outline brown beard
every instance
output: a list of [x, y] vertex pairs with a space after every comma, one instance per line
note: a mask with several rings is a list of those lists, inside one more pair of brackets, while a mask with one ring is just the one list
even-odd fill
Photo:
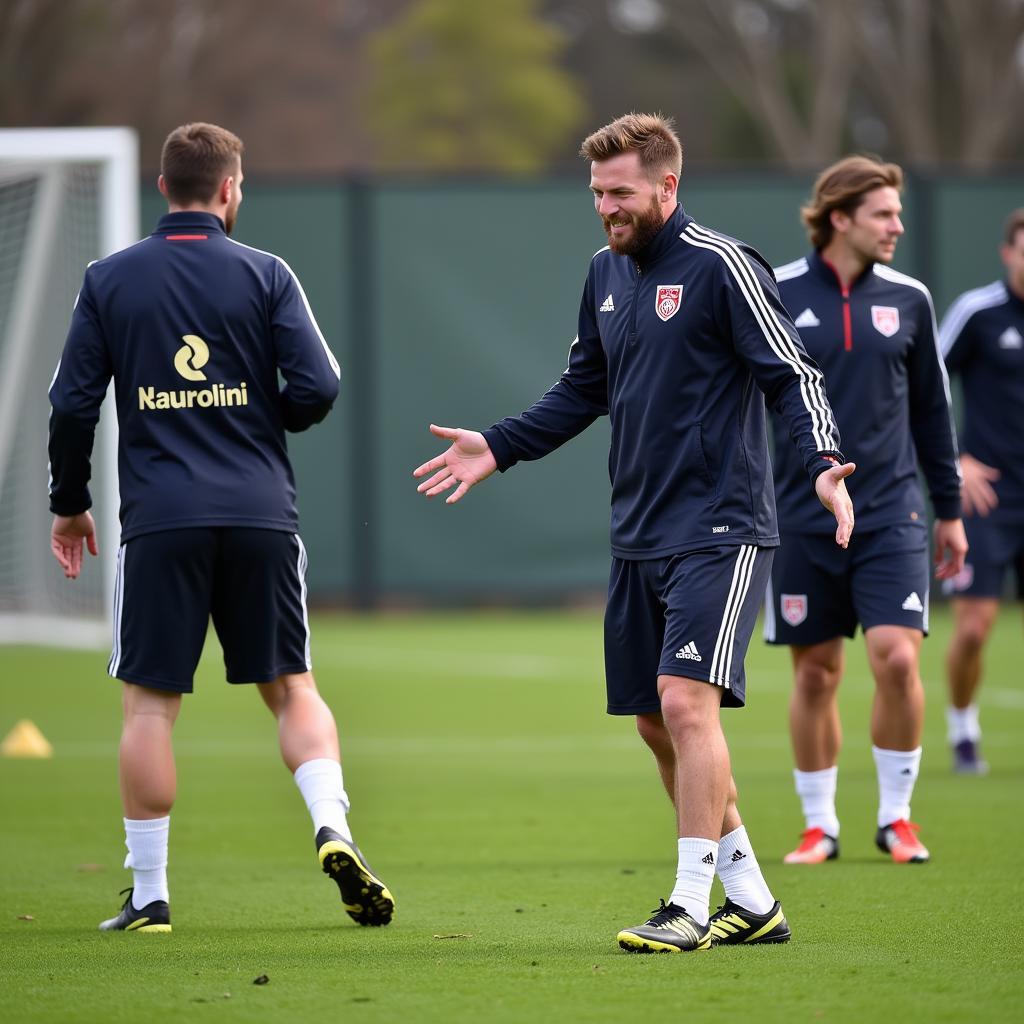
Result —
[[651, 202], [646, 211], [633, 218], [633, 234], [631, 238], [622, 242], [614, 241], [611, 234], [609, 219], [602, 218], [602, 223], [608, 237], [610, 250], [620, 255], [635, 256], [648, 246], [664, 225], [664, 219], [660, 204], [656, 197], [652, 196]]

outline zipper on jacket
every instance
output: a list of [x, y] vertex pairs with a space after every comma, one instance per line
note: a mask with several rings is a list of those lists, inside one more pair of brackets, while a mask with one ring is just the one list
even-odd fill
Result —
[[629, 342], [634, 343], [637, 331], [636, 323], [637, 319], [637, 309], [639, 298], [639, 293], [642, 271], [639, 265], [634, 262], [634, 266], [636, 270], [636, 278], [632, 301], [632, 305], [630, 325]]
[[852, 350], [852, 328], [849, 287], [844, 283], [834, 265], [822, 257], [822, 262], [831, 269], [835, 276], [840, 289], [842, 300], [842, 307], [844, 342], [844, 350], [848, 351]]

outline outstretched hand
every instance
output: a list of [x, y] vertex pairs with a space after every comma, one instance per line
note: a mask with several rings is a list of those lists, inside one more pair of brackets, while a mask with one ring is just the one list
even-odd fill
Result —
[[855, 471], [856, 465], [851, 462], [835, 466], [819, 474], [815, 481], [815, 490], [822, 504], [834, 514], [837, 522], [836, 543], [843, 548], [847, 548], [854, 526], [854, 513], [852, 501], [847, 490], [844, 480]]
[[70, 517], [56, 515], [51, 530], [51, 550], [64, 572], [66, 578], [75, 579], [80, 575], [83, 559], [83, 540], [92, 556], [98, 556], [98, 547], [94, 520], [89, 511]]
[[481, 433], [460, 428], [450, 428], [430, 424], [430, 431], [437, 437], [452, 440], [452, 444], [446, 451], [418, 467], [413, 474], [417, 478], [433, 473], [430, 478], [419, 484], [417, 491], [429, 498], [455, 487], [455, 491], [446, 498], [446, 504], [452, 504], [460, 500], [471, 487], [487, 478], [497, 469], [496, 461], [485, 439]]

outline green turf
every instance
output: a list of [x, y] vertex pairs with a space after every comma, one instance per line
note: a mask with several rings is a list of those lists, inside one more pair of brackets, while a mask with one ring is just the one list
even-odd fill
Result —
[[786, 946], [654, 957], [626, 956], [614, 943], [618, 928], [641, 922], [672, 885], [676, 851], [670, 809], [630, 721], [604, 716], [599, 617], [592, 612], [316, 618], [314, 656], [321, 688], [339, 716], [356, 838], [397, 897], [397, 920], [385, 930], [360, 929], [342, 915], [334, 886], [318, 871], [306, 810], [275, 752], [273, 723], [253, 691], [225, 686], [213, 638], [178, 725], [179, 795], [171, 830], [172, 935], [100, 934], [95, 923], [117, 910], [119, 889], [127, 885], [116, 778], [119, 695], [99, 654], [2, 649], [1, 733], [23, 716], [36, 722], [57, 749], [50, 761], [0, 760], [0, 1015], [10, 1021], [597, 1021], [698, 1019], [704, 1021], [1006, 1020], [1019, 1013], [1022, 984], [1021, 784], [1024, 779], [1024, 696], [1020, 618], [1007, 608], [991, 644], [982, 715], [991, 776], [979, 780], [950, 774], [944, 737], [941, 662], [949, 620], [937, 613], [925, 652], [928, 737], [913, 813], [935, 858], [926, 866], [894, 866], [873, 849], [875, 784], [866, 731], [870, 695], [860, 641], [852, 645], [842, 700], [846, 738], [840, 773], [843, 859], [814, 869], [779, 864], [801, 831], [785, 728], [789, 655], [754, 642], [748, 662], [751, 706], [725, 715], [744, 816], [769, 880], [783, 901], [796, 937]]

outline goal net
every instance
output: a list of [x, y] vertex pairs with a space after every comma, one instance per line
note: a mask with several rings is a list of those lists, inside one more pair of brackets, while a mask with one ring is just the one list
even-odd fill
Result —
[[93, 454], [91, 490], [100, 543], [100, 558], [87, 555], [80, 579], [67, 581], [49, 550], [48, 473], [48, 390], [62, 350], [76, 296], [88, 263], [135, 242], [138, 237], [138, 169], [136, 136], [129, 128], [0, 130], [0, 642], [89, 647], [109, 644], [115, 558], [119, 536], [116, 470], [116, 418], [111, 395], [104, 403]]

